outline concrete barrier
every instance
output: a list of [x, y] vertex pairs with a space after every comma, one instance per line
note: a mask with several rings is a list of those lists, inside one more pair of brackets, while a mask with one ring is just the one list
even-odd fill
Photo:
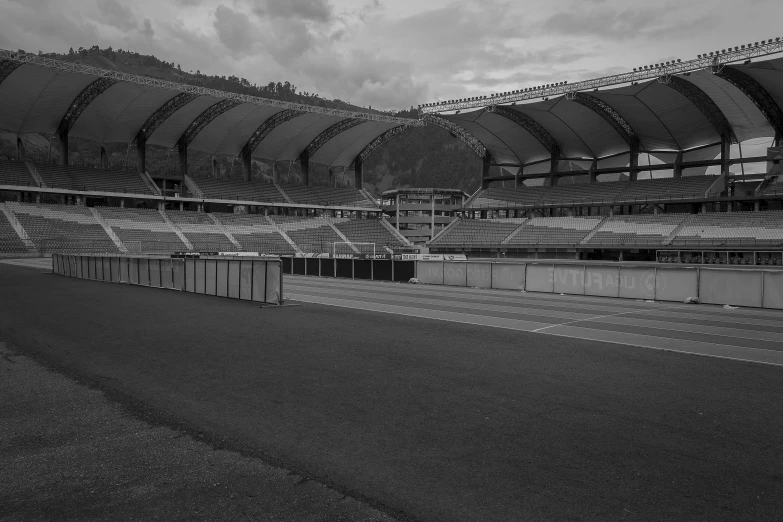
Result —
[[620, 278], [619, 297], [634, 299], [655, 300], [656, 273], [655, 268], [637, 267], [626, 267], [624, 266], [620, 268]]
[[736, 306], [762, 307], [763, 271], [743, 271], [712, 269], [701, 269], [699, 284], [699, 296], [702, 303], [715, 304], [728, 304]]
[[609, 297], [619, 297], [620, 279], [620, 267], [585, 266], [584, 282], [585, 282], [584, 290], [585, 295]]
[[157, 256], [120, 256], [108, 257], [84, 255], [66, 255], [54, 253], [52, 257], [52, 269], [54, 273], [64, 276], [182, 291], [201, 294], [210, 293], [228, 298], [276, 304], [282, 304], [283, 292], [282, 259], [278, 258], [244, 258], [240, 257], [195, 259], [182, 259]]
[[583, 295], [585, 292], [585, 267], [573, 265], [554, 265], [553, 270], [553, 292], [574, 295]]
[[444, 262], [440, 261], [419, 261], [417, 264], [417, 277], [421, 283], [427, 284], [444, 285]]
[[451, 263], [442, 263], [443, 267], [443, 284], [451, 286], [467, 286], [467, 267], [465, 262], [455, 262]]
[[497, 289], [520, 290], [525, 290], [526, 264], [493, 264], [491, 266], [491, 288]]
[[471, 287], [488, 288], [492, 288], [492, 268], [489, 264], [468, 262], [466, 263], [467, 271], [467, 286]]
[[554, 291], [554, 265], [550, 264], [527, 264], [524, 287], [525, 291], [551, 293]]

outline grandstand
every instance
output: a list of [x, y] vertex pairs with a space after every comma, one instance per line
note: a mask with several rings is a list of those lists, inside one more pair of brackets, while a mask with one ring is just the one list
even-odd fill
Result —
[[38, 186], [37, 182], [36, 182], [25, 163], [18, 161], [9, 161], [0, 159], [0, 185], [21, 186]]
[[107, 170], [72, 166], [37, 164], [33, 166], [47, 187], [54, 188], [60, 188], [74, 191], [97, 192], [108, 192], [141, 195], [154, 195], [137, 172], [116, 170]]
[[291, 255], [297, 252], [294, 246], [282, 236], [275, 224], [263, 215], [251, 214], [234, 214], [216, 213], [213, 214], [240, 245], [242, 251], [261, 252], [273, 254]]
[[662, 214], [658, 215], [623, 215], [609, 217], [598, 226], [585, 243], [594, 246], [611, 246], [640, 245], [644, 246], [653, 245], [663, 245], [672, 234], [689, 215], [683, 214]]
[[216, 251], [225, 252], [238, 250], [237, 246], [224, 228], [211, 219], [209, 215], [204, 213], [194, 212], [166, 211], [163, 215], [171, 221], [173, 227], [180, 230], [191, 245], [192, 249], [198, 251]]
[[108, 227], [131, 252], [167, 252], [184, 251], [189, 249], [176, 232], [157, 210], [143, 209], [126, 209], [102, 207], [97, 209], [99, 214]]
[[254, 182], [249, 182], [234, 180], [202, 179], [193, 180], [206, 199], [227, 200], [239, 200], [254, 201], [272, 203], [286, 203], [287, 201], [277, 185]]
[[507, 241], [508, 245], [523, 245], [552, 244], [573, 246], [578, 244], [601, 222], [601, 218], [555, 217], [538, 217], [527, 220]]

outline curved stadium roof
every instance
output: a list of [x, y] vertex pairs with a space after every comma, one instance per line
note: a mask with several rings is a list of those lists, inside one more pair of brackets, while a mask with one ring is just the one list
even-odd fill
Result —
[[296, 161], [306, 150], [310, 161], [332, 167], [351, 167], [358, 156], [366, 156], [382, 141], [410, 128], [423, 125], [421, 120], [400, 118], [379, 114], [331, 109], [231, 93], [73, 64], [38, 56], [0, 50], [0, 129], [18, 134], [29, 133], [54, 134], [66, 127], [70, 136], [102, 143], [126, 143], [143, 141], [148, 144], [174, 148], [185, 138], [188, 148], [216, 155], [240, 156], [247, 146], [252, 158], [274, 161]]

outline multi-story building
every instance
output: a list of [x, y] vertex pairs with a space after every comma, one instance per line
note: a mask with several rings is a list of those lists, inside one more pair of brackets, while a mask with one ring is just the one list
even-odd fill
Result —
[[469, 196], [461, 190], [455, 189], [425, 188], [404, 188], [384, 192], [381, 197], [382, 209], [389, 216], [388, 221], [397, 228], [399, 232], [414, 244], [423, 246], [436, 235], [452, 221]]

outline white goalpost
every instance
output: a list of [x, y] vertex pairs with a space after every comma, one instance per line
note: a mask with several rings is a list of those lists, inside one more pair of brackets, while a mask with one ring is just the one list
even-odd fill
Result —
[[375, 255], [376, 253], [376, 244], [372, 242], [334, 242], [333, 245], [332, 256], [337, 257], [352, 256], [356, 254]]

